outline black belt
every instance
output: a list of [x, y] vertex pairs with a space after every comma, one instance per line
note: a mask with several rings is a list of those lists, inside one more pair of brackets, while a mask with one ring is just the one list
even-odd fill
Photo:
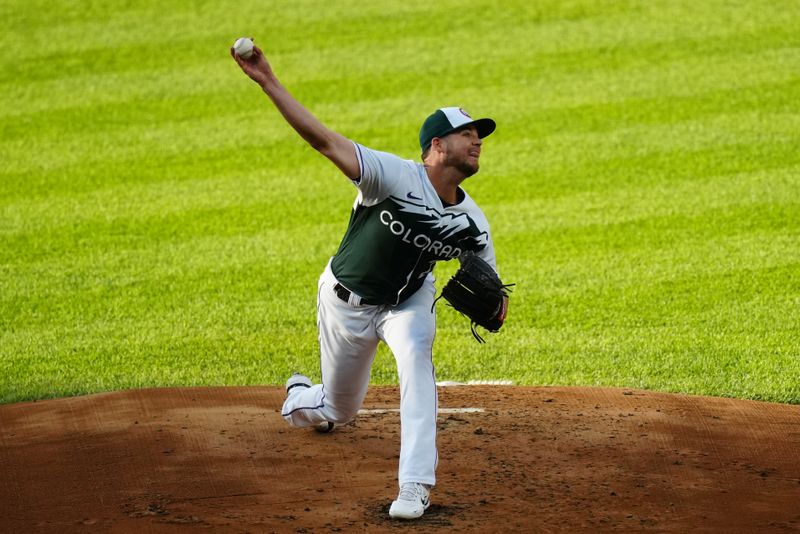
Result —
[[[350, 303], [350, 299], [353, 294], [352, 292], [337, 282], [333, 287], [334, 291], [339, 298], [345, 302]], [[362, 299], [355, 305], [379, 305], [381, 302], [372, 301], [368, 299]]]

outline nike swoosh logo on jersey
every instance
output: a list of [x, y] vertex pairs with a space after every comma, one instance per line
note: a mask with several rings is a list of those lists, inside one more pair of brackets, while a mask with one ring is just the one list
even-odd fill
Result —
[[414, 196], [412, 192], [408, 192], [407, 195], [408, 199], [421, 200], [423, 199], [420, 197]]

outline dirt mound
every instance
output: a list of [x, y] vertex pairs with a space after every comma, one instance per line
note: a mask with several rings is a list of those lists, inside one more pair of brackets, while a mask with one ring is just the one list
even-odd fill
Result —
[[432, 506], [420, 521], [405, 523], [389, 520], [387, 510], [397, 491], [396, 475], [399, 447], [398, 389], [373, 387], [357, 420], [328, 434], [289, 428], [278, 415], [285, 392], [273, 387], [140, 390], [0, 406], [0, 532], [176, 532], [203, 529], [215, 532], [437, 531], [602, 531], [617, 530], [757, 532], [800, 530], [800, 406], [608, 389], [471, 386], [440, 388], [438, 485], [432, 492]]

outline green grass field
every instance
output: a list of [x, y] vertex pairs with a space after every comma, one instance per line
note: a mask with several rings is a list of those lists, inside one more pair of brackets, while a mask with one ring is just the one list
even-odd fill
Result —
[[[155, 386], [278, 384], [295, 368], [318, 378], [315, 308], [316, 278], [344, 232], [355, 191], [333, 166], [303, 143], [228, 56], [228, 47], [241, 35], [253, 35], [286, 86], [327, 125], [366, 145], [417, 160], [420, 121], [439, 106], [456, 105], [498, 121], [498, 130], [484, 145], [481, 172], [464, 185], [490, 218], [503, 279], [517, 283], [506, 328], [483, 345], [473, 342], [466, 319], [440, 305], [435, 360], [439, 380], [506, 379], [520, 384], [613, 386], [800, 403], [800, 5], [795, 0], [521, 1], [456, 0], [239, 2], [237, 11], [220, 3], [140, 0], [129, 2], [4, 1], [0, 58], [0, 402]], [[394, 358], [382, 347], [373, 369], [374, 384], [396, 382]], [[440, 281], [455, 270], [453, 262], [437, 267]]]

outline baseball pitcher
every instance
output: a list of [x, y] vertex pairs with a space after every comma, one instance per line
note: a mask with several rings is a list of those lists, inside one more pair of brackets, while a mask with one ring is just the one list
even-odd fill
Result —
[[[470, 255], [489, 265], [492, 275], [496, 274], [495, 255], [486, 216], [459, 184], [478, 171], [483, 139], [496, 129], [493, 119], [472, 119], [461, 107], [443, 107], [427, 117], [420, 130], [421, 164], [362, 146], [327, 128], [297, 101], [281, 84], [258, 46], [246, 60], [231, 49], [231, 55], [246, 74], [259, 85], [292, 128], [315, 149], [331, 161], [357, 189], [347, 229], [337, 251], [319, 277], [317, 301], [322, 383], [314, 385], [305, 375], [293, 374], [286, 383], [287, 395], [281, 414], [290, 425], [328, 430], [355, 417], [367, 392], [371, 366], [380, 340], [387, 344], [396, 359], [400, 385], [401, 447], [398, 472], [399, 494], [388, 511], [392, 518], [411, 519], [420, 517], [429, 506], [429, 494], [436, 481], [437, 450], [436, 446], [437, 394], [432, 354], [435, 331], [435, 289], [432, 271], [436, 262]], [[488, 312], [495, 329], [504, 321], [508, 302], [504, 293]]]

